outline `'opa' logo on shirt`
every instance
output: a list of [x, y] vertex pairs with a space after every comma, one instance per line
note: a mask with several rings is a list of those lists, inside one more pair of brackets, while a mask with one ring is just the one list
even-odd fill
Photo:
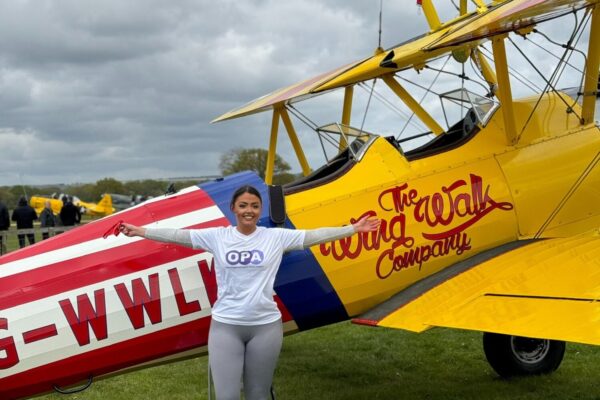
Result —
[[226, 253], [226, 261], [231, 265], [247, 265], [251, 264], [254, 265], [258, 265], [262, 263], [264, 259], [263, 252], [259, 250], [243, 251], [237, 251], [233, 250]]

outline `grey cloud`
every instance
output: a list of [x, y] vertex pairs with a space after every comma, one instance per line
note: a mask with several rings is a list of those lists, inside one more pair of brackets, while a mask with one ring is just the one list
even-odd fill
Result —
[[[90, 182], [109, 176], [119, 179], [132, 179], [217, 174], [220, 155], [233, 147], [268, 147], [270, 116], [266, 113], [214, 125], [208, 124], [216, 116], [272, 91], [342, 65], [371, 55], [377, 45], [378, 35], [379, 2], [351, 0], [218, 0], [184, 0], [173, 2], [158, 0], [106, 0], [99, 2], [76, 0], [22, 0], [6, 2], [0, 15], [0, 142], [4, 156], [0, 160], [0, 185], [23, 183]], [[429, 30], [413, 1], [384, 1], [382, 46], [389, 47]], [[298, 104], [316, 121], [323, 123], [339, 119], [342, 95], [333, 93], [311, 103]], [[366, 126], [377, 132], [396, 132], [403, 119], [374, 102], [366, 118]], [[320, 145], [314, 133], [294, 121], [310, 162], [314, 165], [322, 162]], [[356, 90], [354, 124], [360, 125], [368, 97], [368, 92]], [[277, 150], [299, 170], [288, 139], [282, 134]], [[442, 21], [455, 11], [450, 3], [437, 1]]]

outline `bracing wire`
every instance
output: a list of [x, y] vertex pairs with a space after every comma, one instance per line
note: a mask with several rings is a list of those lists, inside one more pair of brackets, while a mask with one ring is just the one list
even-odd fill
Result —
[[[526, 40], [530, 43], [542, 50], [554, 58], [560, 61], [560, 57], [557, 56], [552, 52], [545, 48], [539, 44], [525, 37]], [[564, 64], [565, 66], [569, 66], [575, 70], [580, 73], [584, 72], [578, 68], [570, 63], [566, 62]], [[539, 34], [543, 36], [549, 41], [556, 44], [556, 43], [550, 40], [547, 36], [536, 29], [532, 31]], [[582, 54], [584, 54], [583, 55], [585, 59], [585, 54], [579, 50], [577, 49], [572, 49], [574, 50]]]
[[371, 89], [369, 96], [361, 125], [360, 130], [360, 131], [362, 134], [363, 130], [367, 115], [370, 105], [373, 93], [377, 79], [376, 77], [373, 81]]
[[319, 139], [324, 156], [327, 161], [328, 159], [327, 154], [323, 140], [324, 138], [331, 146], [337, 147], [338, 143], [326, 133], [319, 130], [319, 126], [315, 123], [312, 120], [291, 104], [286, 105], [286, 109], [299, 120], [316, 133]]
[[524, 53], [514, 42], [509, 36], [508, 39], [524, 58], [546, 83], [546, 86], [537, 101], [516, 140], [518, 141], [528, 125], [533, 115], [545, 93], [547, 92], [549, 87], [558, 94], [559, 99], [579, 118], [580, 117], [571, 107], [563, 97], [560, 93], [557, 92], [556, 88], [552, 85], [552, 81], [561, 65], [566, 55], [569, 50], [566, 49], [557, 67], [554, 71], [551, 78], [548, 80], [531, 61]]
[[439, 97], [440, 95], [440, 93], [434, 91], [424, 86], [409, 80], [401, 76], [396, 74], [395, 76], [409, 84], [413, 84], [412, 85], [424, 90], [428, 93], [431, 93]]
[[[569, 63], [568, 62], [572, 56], [573, 52], [577, 52], [583, 56], [584, 60], [588, 60], [585, 54], [575, 47], [584, 30], [584, 29], [587, 24], [587, 19], [588, 18], [584, 17], [585, 22], [579, 23], [577, 16], [577, 12], [573, 11], [573, 15], [575, 19], [575, 22], [572, 34], [567, 44], [561, 44], [555, 41], [550, 38], [545, 34], [538, 30], [534, 31], [542, 36], [551, 43], [557, 46], [564, 48], [566, 54], [570, 49], [570, 51], [566, 60], [560, 60], [560, 66], [555, 72], [551, 81], [556, 87], [564, 70]], [[578, 36], [574, 45], [573, 42], [577, 35]]]
[[[538, 93], [543, 90], [542, 88], [526, 77], [513, 68], [509, 66], [509, 71], [510, 75], [516, 79], [525, 86], [533, 92]], [[481, 53], [488, 61], [493, 62], [493, 58], [490, 51], [486, 48], [484, 46], [480, 46], [481, 50], [482, 49], [486, 51]]]
[[287, 104], [286, 107], [289, 111], [308, 127], [316, 132], [318, 132], [318, 125], [291, 104]]
[[[463, 98], [464, 94], [464, 90], [465, 76], [466, 78], [465, 71], [465, 65], [463, 62], [461, 65], [462, 70], [461, 77], [461, 101]], [[465, 108], [461, 107], [461, 121], [464, 117], [464, 109]]]
[[579, 31], [583, 25], [583, 21], [580, 25], [575, 11], [574, 10], [575, 21], [575, 25], [568, 41], [566, 45], [561, 45], [565, 50], [562, 55], [557, 66], [553, 72], [551, 78], [547, 79], [524, 53], [514, 42], [510, 37], [508, 39], [523, 57], [546, 83], [546, 85], [531, 112], [516, 140], [518, 141], [528, 125], [535, 111], [539, 105], [545, 93], [547, 93], [549, 88], [558, 95], [559, 99], [566, 105], [568, 110], [572, 112], [579, 118], [581, 118], [567, 102], [560, 93], [559, 94], [553, 84], [553, 83], [564, 62], [567, 55], [572, 53], [573, 42]]
[[446, 71], [442, 69], [438, 69], [425, 65], [425, 68], [442, 73], [448, 74], [456, 77], [461, 78], [462, 83], [464, 88], [464, 80], [469, 81], [479, 85], [484, 88], [486, 92], [488, 92], [489, 88], [477, 81], [472, 79], [464, 73], [464, 64], [462, 64], [462, 72], [461, 74], [453, 73], [455, 72]]
[[[587, 66], [587, 56], [582, 52], [578, 49], [575, 49], [575, 46], [577, 46], [581, 37], [583, 34], [587, 26], [591, 19], [591, 13], [589, 9], [586, 9], [584, 18], [585, 22], [583, 22], [580, 28], [579, 33], [574, 45], [574, 50], [583, 55], [584, 61], [584, 69], [581, 73], [580, 87], [582, 87], [585, 76], [585, 66]], [[561, 79], [562, 75], [566, 68], [566, 64], [565, 66], [564, 63], [562, 69], [558, 75], [557, 82]], [[571, 52], [568, 57], [566, 62], [570, 61], [573, 52]], [[576, 100], [574, 101], [578, 101], [579, 96], [578, 96]]]
[[[401, 117], [405, 119], [409, 119], [411, 117], [409, 113], [399, 108], [383, 95], [376, 90], [373, 91], [373, 96], [383, 104], [389, 109], [394, 112]], [[371, 90], [367, 87], [367, 85], [361, 82], [357, 85], [367, 93]], [[422, 129], [424, 127], [412, 121], [413, 126], [418, 129]]]
[[581, 174], [577, 179], [572, 186], [561, 200], [555, 209], [550, 214], [546, 220], [535, 234], [534, 238], [540, 238], [543, 233], [558, 214], [563, 207], [577, 190], [583, 182], [590, 174], [596, 166], [600, 161], [600, 152], [595, 155], [595, 156], [586, 167]]
[[305, 115], [297, 109], [291, 104], [286, 105], [286, 107], [292, 114], [308, 127], [317, 133], [325, 159], [327, 160], [327, 154], [324, 145], [323, 141], [322, 136], [318, 130], [318, 125], [311, 120]]
[[[422, 103], [427, 95], [427, 94], [432, 93], [431, 89], [436, 82], [439, 77], [441, 73], [442, 72], [438, 72], [434, 79], [431, 83], [428, 88], [425, 88], [421, 86], [425, 91], [418, 104], [422, 104]], [[398, 135], [397, 135], [396, 139], [399, 140], [409, 124], [414, 116], [416, 114], [413, 112]], [[441, 69], [443, 70], [450, 59], [449, 55], [444, 62]], [[439, 97], [439, 94], [435, 94], [438, 95]]]

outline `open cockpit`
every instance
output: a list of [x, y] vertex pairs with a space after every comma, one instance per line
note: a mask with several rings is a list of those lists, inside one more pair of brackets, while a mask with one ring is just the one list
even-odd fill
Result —
[[[481, 96], [462, 88], [440, 94], [441, 108], [449, 128], [440, 134], [435, 136], [431, 131], [424, 132], [402, 139], [390, 136], [384, 138], [397, 149], [401, 156], [410, 161], [427, 157], [447, 151], [457, 147], [474, 137], [487, 123], [498, 107], [498, 103], [487, 97]], [[379, 135], [339, 123], [329, 123], [316, 129], [321, 139], [336, 144], [341, 141], [349, 144], [323, 165], [308, 175], [286, 185], [285, 189], [287, 193], [303, 190], [323, 184], [342, 175], [359, 162]], [[452, 124], [448, 123], [449, 120], [457, 120]], [[339, 140], [331, 139], [339, 135]], [[424, 142], [428, 137], [432, 139]]]

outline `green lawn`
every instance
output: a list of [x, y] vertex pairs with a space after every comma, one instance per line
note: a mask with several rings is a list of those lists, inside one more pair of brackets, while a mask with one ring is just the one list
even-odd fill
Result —
[[[419, 335], [395, 330], [358, 326], [345, 322], [286, 337], [275, 379], [275, 389], [280, 400], [329, 399], [514, 399], [600, 399], [600, 347], [568, 344], [565, 359], [558, 371], [551, 375], [517, 379], [508, 381], [498, 378], [488, 365], [483, 354], [480, 333], [442, 329], [435, 329]], [[203, 357], [152, 368], [98, 381], [87, 391], [66, 397], [54, 394], [40, 397], [45, 400], [69, 399], [127, 399], [207, 399], [207, 357]]]
[[[16, 232], [16, 227], [14, 221], [10, 224], [12, 224], [8, 232], [9, 236], [7, 242], [7, 252], [10, 252], [19, 249], [18, 238]], [[88, 216], [84, 215], [82, 217], [82, 224], [88, 223], [94, 220]], [[40, 232], [36, 232], [35, 237], [36, 243], [42, 240], [42, 236]], [[39, 229], [40, 225], [39, 222], [34, 222], [34, 228]], [[26, 240], [26, 245], [30, 245], [27, 239]]]

